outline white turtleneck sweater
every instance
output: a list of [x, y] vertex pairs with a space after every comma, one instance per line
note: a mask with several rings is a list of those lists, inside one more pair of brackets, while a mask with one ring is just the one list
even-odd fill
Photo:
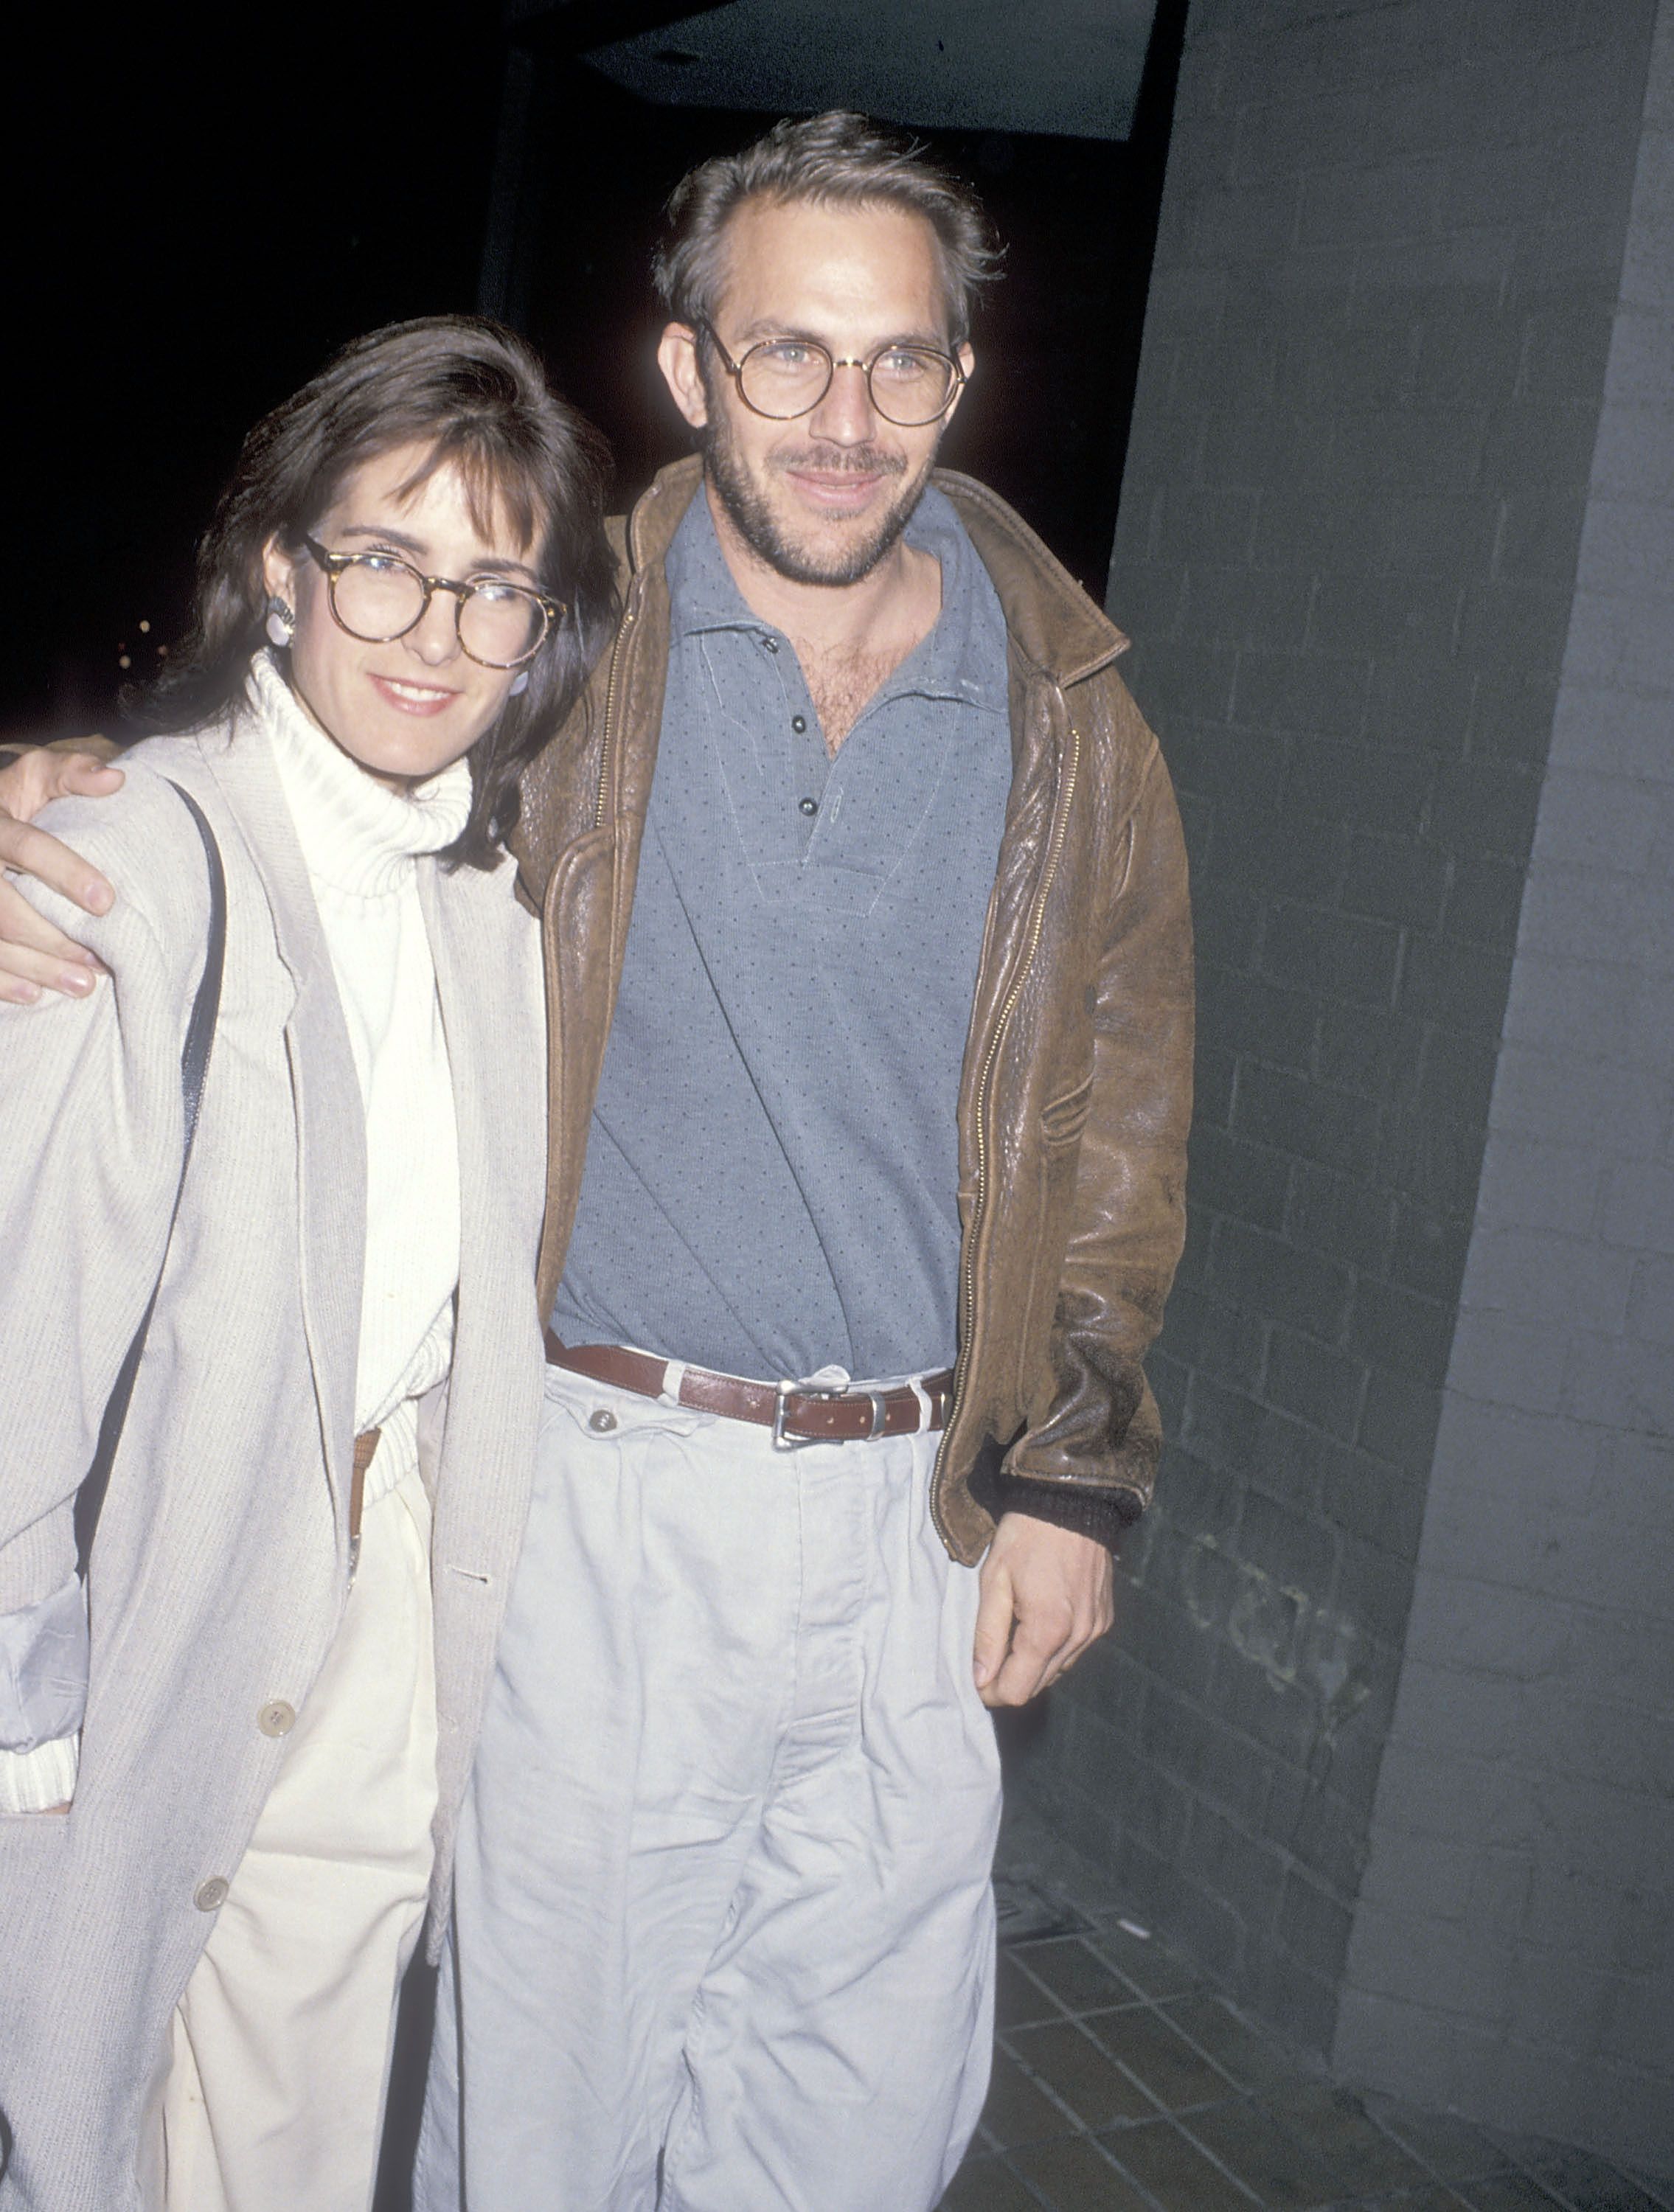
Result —
[[357, 1431], [380, 1425], [383, 1439], [367, 1478], [366, 1504], [387, 1492], [417, 1464], [417, 1398], [444, 1376], [452, 1349], [454, 1293], [458, 1279], [460, 1189], [455, 1116], [435, 977], [417, 889], [417, 858], [448, 846], [463, 830], [471, 799], [470, 770], [463, 760], [406, 793], [394, 793], [358, 768], [308, 717], [268, 654], [253, 663], [252, 683], [302, 851], [344, 1010], [365, 1108], [368, 1172], [365, 1261], [355, 1407]]

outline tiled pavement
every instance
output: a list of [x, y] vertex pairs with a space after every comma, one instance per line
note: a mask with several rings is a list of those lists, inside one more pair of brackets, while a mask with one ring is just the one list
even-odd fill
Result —
[[994, 2081], [978, 2136], [942, 2207], [944, 2212], [1315, 2212], [1313, 2208], [1404, 2212], [1674, 2212], [1674, 2189], [1554, 2145], [1494, 2137], [1456, 2121], [1335, 2088], [1240, 2018], [1159, 1941], [1125, 1933], [1114, 1912], [1079, 1915], [1085, 1934], [1014, 1936], [1001, 1950]]

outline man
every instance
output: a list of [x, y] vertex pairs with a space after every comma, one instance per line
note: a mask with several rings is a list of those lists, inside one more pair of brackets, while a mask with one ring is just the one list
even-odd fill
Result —
[[983, 1706], [1025, 1703], [1110, 1624], [1111, 1547], [1149, 1495], [1160, 1428], [1141, 1368], [1178, 1255], [1190, 1079], [1190, 940], [1184, 857], [1166, 773], [1112, 665], [1123, 641], [1011, 512], [977, 483], [933, 471], [937, 444], [973, 370], [968, 311], [991, 256], [976, 204], [894, 137], [840, 113], [789, 125], [694, 173], [676, 195], [656, 274], [668, 318], [658, 360], [701, 455], [662, 472], [626, 526], [622, 623], [586, 707], [531, 770], [514, 848], [546, 937], [551, 1068], [548, 1208], [539, 1281], [551, 1359], [540, 1464], [460, 1838], [454, 1930], [419, 2166], [423, 2211], [928, 2212], [955, 2170], [983, 2101], [991, 2026], [996, 1760]]

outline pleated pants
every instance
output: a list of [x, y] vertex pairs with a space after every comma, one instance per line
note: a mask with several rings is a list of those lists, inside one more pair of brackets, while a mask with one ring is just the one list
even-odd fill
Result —
[[420, 2212], [930, 2212], [958, 2165], [984, 2101], [991, 2035], [994, 1923], [989, 1875], [1000, 1801], [993, 1729], [971, 1682], [977, 1576], [948, 1560], [928, 1511], [934, 1433], [776, 1453], [767, 1431], [645, 1399], [551, 1368], [533, 1504], [462, 1826], [454, 1931], [419, 2156]]
[[161, 2212], [368, 2212], [374, 2184], [399, 1981], [419, 1934], [431, 1869], [436, 1731], [429, 1583], [428, 1499], [416, 1469], [365, 1509], [360, 1563], [338, 1636], [289, 1735], [282, 1769], [174, 2016], [158, 2160]]

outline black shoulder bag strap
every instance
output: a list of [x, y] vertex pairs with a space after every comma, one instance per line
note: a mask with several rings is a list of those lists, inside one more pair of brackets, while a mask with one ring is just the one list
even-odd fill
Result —
[[[225, 957], [227, 903], [225, 877], [220, 852], [207, 818], [188, 792], [168, 779], [193, 818], [204, 847], [209, 873], [210, 907], [205, 963], [191, 1012], [182, 1053], [180, 1077], [184, 1115], [184, 1142], [180, 1171], [164, 1249], [164, 1265], [181, 1202], [218, 1013]], [[93, 1544], [161, 1284], [161, 1270], [123, 1362], [105, 1409], [94, 1457], [76, 1498], [74, 1519], [80, 1572], [86, 1576]]]

